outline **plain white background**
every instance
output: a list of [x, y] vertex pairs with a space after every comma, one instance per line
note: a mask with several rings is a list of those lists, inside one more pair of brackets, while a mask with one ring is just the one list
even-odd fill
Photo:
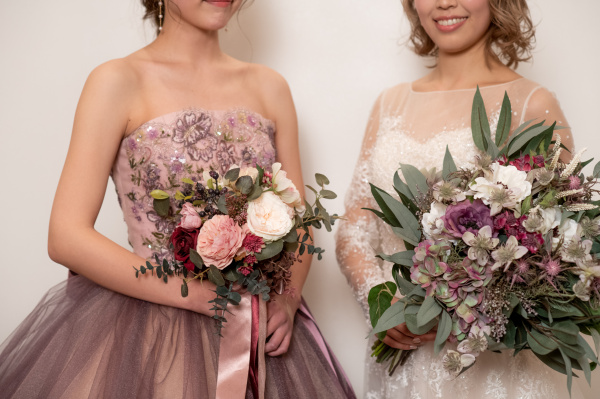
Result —
[[[0, 341], [4, 340], [37, 303], [48, 289], [66, 277], [66, 269], [50, 261], [46, 253], [47, 227], [53, 197], [68, 145], [73, 115], [80, 91], [89, 72], [103, 61], [124, 56], [151, 41], [154, 36], [152, 29], [141, 22], [142, 9], [136, 0], [57, 0], [50, 2], [29, 0], [5, 1], [0, 2], [0, 143]], [[328, 174], [333, 188], [342, 198], [350, 181], [370, 107], [380, 90], [402, 81], [414, 80], [427, 72], [426, 61], [415, 56], [403, 44], [407, 37], [408, 23], [403, 15], [399, 0], [308, 0], [296, 1], [256, 0], [222, 35], [223, 49], [238, 58], [268, 65], [286, 77], [294, 95], [300, 122], [300, 142], [305, 180], [311, 182], [316, 171]], [[598, 116], [600, 109], [600, 78], [597, 73], [600, 3], [596, 0], [531, 0], [530, 5], [538, 34], [533, 64], [523, 64], [517, 72], [544, 85], [556, 93], [574, 133], [577, 148], [588, 147], [587, 156], [600, 159]], [[336, 265], [333, 236], [317, 232], [318, 243], [327, 249], [324, 260], [314, 263], [304, 293], [323, 333], [344, 367], [360, 397], [362, 393], [366, 329], [360, 310]], [[111, 181], [96, 227], [105, 235], [127, 247], [125, 227]], [[329, 204], [330, 211], [343, 212], [343, 202], [341, 198]], [[596, 372], [595, 385], [598, 390], [600, 376]]]

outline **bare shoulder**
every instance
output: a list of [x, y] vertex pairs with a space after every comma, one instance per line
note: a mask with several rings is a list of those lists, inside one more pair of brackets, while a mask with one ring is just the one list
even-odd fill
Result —
[[121, 59], [115, 59], [104, 63], [95, 68], [88, 77], [83, 90], [82, 99], [91, 96], [95, 101], [106, 102], [112, 102], [116, 105], [120, 105], [127, 104], [132, 98], [138, 85], [138, 75], [130, 60], [126, 57]]
[[254, 82], [260, 86], [261, 90], [266, 96], [275, 95], [290, 94], [290, 88], [285, 78], [280, 74], [274, 70], [266, 66], [258, 64], [247, 64], [249, 72], [252, 77]]

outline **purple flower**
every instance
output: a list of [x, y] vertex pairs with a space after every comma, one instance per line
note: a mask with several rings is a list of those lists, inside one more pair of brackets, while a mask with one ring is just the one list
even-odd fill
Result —
[[468, 200], [463, 201], [455, 205], [449, 205], [444, 216], [442, 218], [447, 234], [454, 238], [462, 238], [465, 232], [470, 232], [476, 234], [483, 226], [490, 226], [493, 232], [494, 223], [490, 215], [490, 208], [485, 205], [479, 198], [472, 203]]

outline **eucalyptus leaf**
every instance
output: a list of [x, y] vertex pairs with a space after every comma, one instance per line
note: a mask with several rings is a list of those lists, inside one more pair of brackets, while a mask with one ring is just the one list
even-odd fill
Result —
[[269, 259], [275, 256], [280, 253], [283, 249], [283, 240], [278, 240], [268, 244], [262, 249], [260, 253], [255, 254], [257, 260], [259, 261]]
[[217, 203], [217, 207], [219, 210], [221, 212], [226, 215], [228, 214], [228, 211], [226, 203], [226, 195], [221, 195], [218, 200]]
[[531, 349], [536, 353], [542, 355], [546, 355], [557, 349], [558, 349], [558, 344], [553, 340], [549, 337], [541, 333], [534, 329], [527, 332], [527, 341]]
[[406, 296], [414, 290], [417, 286], [402, 277], [399, 271], [400, 267], [397, 264], [392, 267], [392, 274], [398, 288], [403, 296]]
[[325, 199], [333, 199], [337, 198], [337, 194], [334, 192], [330, 190], [322, 189], [320, 192], [321, 197]]
[[202, 258], [199, 254], [195, 249], [191, 248], [190, 251], [190, 261], [196, 266], [200, 269], [204, 266], [204, 263]]
[[223, 286], [225, 285], [225, 281], [222, 275], [220, 270], [215, 266], [214, 265], [210, 265], [209, 269], [207, 274], [210, 281], [216, 285], [218, 287]]
[[373, 327], [375, 327], [378, 321], [382, 315], [391, 305], [392, 300], [396, 292], [397, 288], [393, 282], [387, 282], [374, 286], [369, 292], [368, 299], [370, 320]]
[[372, 332], [373, 335], [377, 334], [381, 332], [386, 331], [404, 322], [405, 321], [404, 314], [404, 309], [405, 303], [398, 301], [390, 306], [381, 316], [378, 321]]
[[169, 194], [162, 190], [157, 190], [159, 189], [151, 191], [150, 196], [155, 199], [158, 200], [164, 200], [169, 198], [170, 197]]
[[283, 237], [283, 241], [287, 243], [291, 243], [299, 241], [298, 240], [298, 234], [296, 229], [292, 229], [287, 235]]
[[495, 142], [498, 147], [507, 140], [509, 136], [512, 119], [512, 112], [510, 100], [506, 91], [505, 92], [498, 122], [495, 137]]
[[181, 296], [185, 298], [186, 297], [188, 296], [189, 292], [188, 285], [186, 280], [183, 280], [183, 282], [181, 286]]
[[233, 168], [235, 169], [231, 169], [225, 174], [224, 178], [232, 182], [237, 180], [239, 176], [240, 170], [240, 168]]
[[596, 352], [596, 353], [600, 354], [600, 333], [597, 329], [593, 328], [591, 330], [591, 335], [594, 341]]
[[600, 178], [600, 162], [598, 162], [594, 167], [592, 176], [597, 179]]
[[457, 171], [457, 168], [447, 145], [443, 162], [443, 166], [442, 175], [444, 180], [448, 179], [448, 175], [452, 173]]
[[472, 137], [475, 144], [482, 152], [488, 152], [489, 145], [491, 144], [491, 132], [485, 106], [478, 86], [475, 94], [472, 107], [471, 120]]
[[435, 318], [423, 325], [419, 325], [418, 321], [417, 316], [420, 306], [412, 306], [408, 305], [405, 311], [405, 320], [407, 327], [412, 334], [418, 335], [422, 335], [430, 331], [439, 322]]
[[324, 175], [319, 173], [316, 173], [315, 176], [316, 181], [318, 185], [322, 186], [330, 184], [330, 182], [328, 178]]
[[436, 318], [442, 312], [442, 308], [436, 301], [432, 296], [426, 296], [424, 301], [419, 310], [417, 314], [417, 326], [421, 327], [427, 324]]
[[586, 340], [580, 335], [578, 337], [578, 344], [584, 351], [586, 356], [592, 361], [597, 363], [599, 362], [597, 357], [593, 350]]
[[406, 196], [410, 201], [414, 200], [414, 197], [410, 189], [406, 183], [404, 183], [400, 177], [399, 172], [398, 170], [394, 175], [393, 182], [395, 190], [399, 193], [401, 193]]
[[452, 320], [450, 315], [446, 311], [442, 311], [441, 314], [437, 332], [436, 337], [434, 343], [434, 353], [437, 355], [443, 348], [452, 330]]
[[170, 207], [170, 202], [168, 198], [164, 199], [154, 199], [153, 202], [153, 207], [158, 215], [162, 217], [166, 217], [169, 215]]
[[426, 194], [429, 189], [425, 176], [415, 167], [411, 165], [400, 163], [401, 170], [407, 184], [414, 198], [417, 198]]
[[543, 125], [524, 132], [519, 136], [510, 142], [509, 147], [510, 146], [507, 154], [509, 157], [518, 152], [525, 147], [530, 140], [539, 135], [544, 133], [549, 130], [553, 130], [555, 125], [555, 124], [549, 127]]
[[238, 189], [242, 194], [247, 195], [251, 193], [254, 187], [254, 183], [251, 177], [249, 176], [242, 176], [237, 179], [237, 180], [235, 184], [236, 189]]
[[414, 263], [412, 259], [415, 253], [413, 249], [409, 251], [403, 251], [396, 253], [392, 255], [378, 254], [377, 257], [383, 260], [396, 264], [398, 264], [409, 267], [412, 267]]
[[572, 384], [573, 373], [572, 368], [571, 359], [561, 348], [560, 352], [562, 355], [564, 362], [567, 375], [567, 386], [569, 394], [571, 394]]

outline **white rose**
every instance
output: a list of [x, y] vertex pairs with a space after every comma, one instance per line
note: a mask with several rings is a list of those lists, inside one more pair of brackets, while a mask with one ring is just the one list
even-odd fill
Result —
[[444, 228], [444, 223], [441, 217], [445, 215], [447, 206], [439, 202], [433, 202], [431, 205], [431, 209], [429, 213], [424, 213], [422, 218], [423, 232], [428, 239], [430, 239], [441, 234]]
[[562, 239], [564, 244], [568, 243], [574, 239], [580, 239], [581, 235], [581, 228], [579, 224], [572, 219], [566, 219], [560, 226], [558, 230], [558, 237], [554, 237], [552, 240], [553, 251], [557, 248], [560, 240]]
[[284, 203], [275, 193], [268, 191], [262, 194], [259, 198], [253, 201], [249, 202], [247, 213], [247, 224], [250, 231], [257, 236], [261, 237], [266, 241], [275, 241], [283, 237], [289, 233], [294, 225], [294, 213], [292, 208]]

